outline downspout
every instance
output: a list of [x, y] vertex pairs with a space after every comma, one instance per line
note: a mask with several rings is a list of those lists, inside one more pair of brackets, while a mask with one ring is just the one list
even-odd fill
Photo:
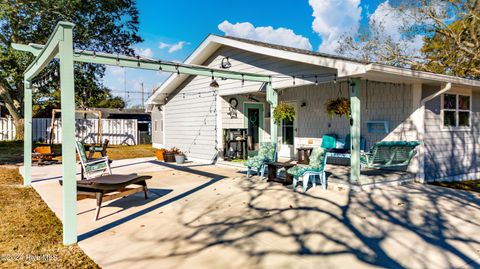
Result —
[[452, 86], [450, 82], [445, 85], [445, 87], [438, 91], [420, 100], [420, 122], [418, 125], [418, 139], [420, 143], [418, 155], [418, 160], [419, 164], [417, 176], [417, 180], [421, 183], [425, 183], [425, 151], [426, 153], [424, 141], [425, 131], [425, 103], [433, 99], [450, 90]]
[[447, 83], [445, 87], [439, 91], [431, 95], [426, 97], [421, 100], [421, 106], [424, 107], [425, 103], [431, 100], [448, 91], [451, 89], [452, 84], [450, 83], [451, 82]]

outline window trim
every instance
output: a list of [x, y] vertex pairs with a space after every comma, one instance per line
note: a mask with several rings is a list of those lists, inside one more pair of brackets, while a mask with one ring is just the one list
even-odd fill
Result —
[[[447, 131], [471, 131], [472, 129], [472, 93], [470, 92], [455, 91], [453, 92], [447, 92], [441, 95], [441, 122], [442, 130]], [[455, 112], [455, 126], [445, 126], [444, 123], [444, 112], [447, 111], [451, 111]], [[454, 109], [445, 109], [444, 107], [445, 99], [445, 95], [455, 95], [456, 99], [456, 108]], [[458, 126], [459, 122], [459, 112], [468, 112], [469, 114], [469, 126]], [[459, 109], [459, 100], [460, 100], [459, 96], [465, 96], [469, 97], [470, 104], [469, 105], [469, 110]]]

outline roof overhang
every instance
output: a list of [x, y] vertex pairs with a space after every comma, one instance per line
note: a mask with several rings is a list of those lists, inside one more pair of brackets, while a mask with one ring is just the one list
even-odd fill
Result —
[[[191, 55], [183, 63], [201, 65], [206, 61], [222, 46], [228, 46], [254, 53], [296, 62], [312, 65], [312, 67], [320, 67], [329, 68], [335, 70], [339, 79], [347, 77], [360, 77], [366, 79], [400, 83], [419, 83], [440, 84], [451, 83], [460, 86], [480, 87], [480, 81], [451, 76], [413, 70], [379, 64], [366, 64], [357, 61], [318, 55], [314, 55], [278, 49], [274, 47], [269, 47], [230, 38], [213, 35], [209, 35]], [[150, 108], [157, 104], [163, 104], [165, 99], [161, 97], [171, 93], [185, 82], [189, 75], [178, 74], [172, 74], [149, 98], [147, 102]], [[272, 78], [272, 84], [274, 88], [279, 89], [287, 87], [286, 84], [277, 82]], [[249, 91], [258, 91], [262, 87], [258, 87]], [[299, 84], [297, 86], [313, 83], [308, 82]]]

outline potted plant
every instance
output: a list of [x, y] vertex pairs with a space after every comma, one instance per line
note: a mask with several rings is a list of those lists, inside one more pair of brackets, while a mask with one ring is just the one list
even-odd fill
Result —
[[337, 97], [339, 98], [328, 100], [325, 104], [326, 111], [328, 115], [332, 118], [335, 115], [342, 117], [344, 114], [348, 119], [350, 116], [350, 102], [347, 98], [341, 97]]
[[283, 102], [280, 102], [275, 108], [273, 112], [273, 116], [275, 123], [279, 124], [280, 123], [284, 120], [293, 121], [295, 118], [295, 108], [291, 105], [287, 103]]
[[185, 157], [186, 157], [184, 153], [180, 150], [179, 149], [174, 147], [174, 148], [171, 149], [172, 153], [173, 152], [176, 163], [181, 164], [185, 162]]
[[175, 162], [175, 155], [173, 151], [171, 150], [165, 150], [164, 155], [164, 161], [167, 162]]
[[156, 153], [157, 160], [164, 161], [165, 159], [164, 155], [166, 151], [166, 149], [164, 148], [160, 148], [162, 149], [158, 149], [155, 153]]

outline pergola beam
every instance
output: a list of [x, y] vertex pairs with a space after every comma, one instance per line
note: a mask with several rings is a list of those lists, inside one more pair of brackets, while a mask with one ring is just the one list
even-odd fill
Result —
[[[271, 82], [271, 78], [267, 75], [240, 72], [189, 64], [177, 63], [169, 61], [164, 61], [148, 59], [134, 57], [130, 56], [119, 55], [104, 53], [97, 53], [90, 51], [84, 51], [76, 50], [74, 54], [74, 61], [79, 62], [99, 64], [139, 69], [168, 72], [169, 73], [177, 73], [189, 75], [206, 76], [214, 76], [215, 78], [219, 78], [239, 80], [259, 82]], [[32, 53], [34, 55], [39, 55], [45, 47], [43, 45], [33, 44], [26, 45], [20, 44], [13, 44], [13, 47], [18, 50]]]
[[64, 29], [73, 28], [74, 24], [67, 22], [59, 22], [56, 27], [54, 31], [53, 35], [51, 35], [46, 44], [40, 49], [38, 53], [34, 54], [36, 57], [34, 61], [28, 66], [24, 74], [25, 78], [29, 80], [36, 76], [38, 73], [42, 71], [45, 66], [54, 58], [58, 55], [59, 48], [58, 44], [65, 38], [69, 38], [65, 36]]
[[[271, 77], [266, 75], [233, 71], [166, 61], [159, 61], [128, 56], [124, 56], [86, 51], [75, 51], [73, 47], [73, 36], [72, 31], [74, 24], [67, 22], [59, 22], [45, 45], [29, 44], [30, 45], [12, 44], [13, 49], [32, 53], [36, 58], [27, 68], [24, 74], [25, 117], [24, 162], [24, 185], [31, 185], [32, 123], [32, 79], [44, 69], [52, 59], [58, 58], [60, 62], [60, 81], [62, 116], [62, 160], [63, 200], [63, 244], [68, 245], [77, 242], [77, 202], [75, 139], [75, 112], [74, 61], [81, 62], [159, 71], [191, 75], [267, 83], [267, 94], [271, 107], [272, 112], [278, 101], [278, 96], [271, 84]], [[277, 142], [277, 124], [271, 123], [271, 142]]]

